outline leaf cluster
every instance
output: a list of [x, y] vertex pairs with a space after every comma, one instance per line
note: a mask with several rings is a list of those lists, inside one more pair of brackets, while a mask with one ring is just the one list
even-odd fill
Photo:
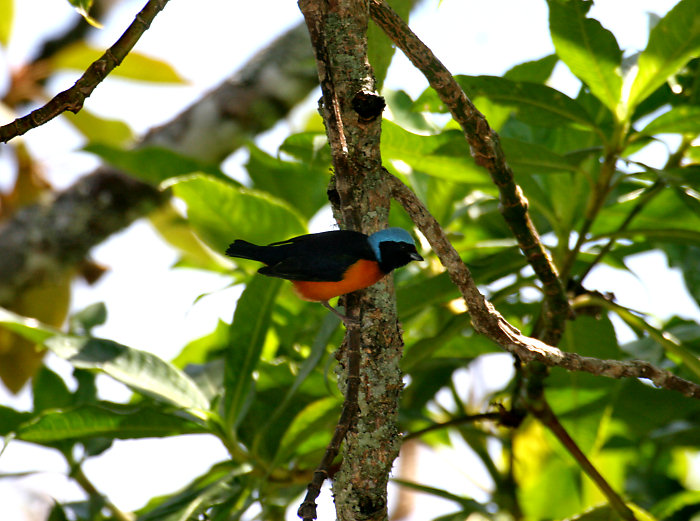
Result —
[[[245, 285], [233, 317], [204, 337], [187, 344], [172, 362], [89, 333], [107, 314], [102, 306], [74, 316], [69, 334], [3, 310], [0, 325], [73, 364], [76, 390], [45, 367], [33, 379], [34, 405], [28, 413], [0, 406], [0, 435], [59, 450], [76, 470], [85, 460], [107, 450], [114, 440], [205, 433], [218, 437], [230, 454], [180, 491], [154, 499], [137, 512], [138, 520], [235, 519], [256, 515], [261, 519], [284, 519], [286, 508], [302, 494], [331, 436], [342, 400], [336, 386], [334, 350], [342, 340], [339, 321], [316, 304], [299, 301], [284, 282], [256, 275], [254, 262], [224, 259], [222, 253], [234, 237], [266, 244], [306, 232], [313, 218], [328, 211], [326, 190], [332, 173], [326, 136], [310, 128], [287, 137], [274, 156], [249, 143], [245, 183], [227, 178], [219, 164], [209, 164], [158, 148], [127, 149], [120, 129], [106, 136], [90, 131], [86, 150], [137, 178], [161, 186], [186, 206], [184, 213], [169, 207], [151, 218], [157, 230], [182, 254], [178, 266], [229, 274], [232, 283]], [[630, 256], [659, 250], [682, 273], [689, 294], [700, 303], [697, 255], [700, 250], [700, 153], [694, 142], [700, 132], [700, 2], [682, 0], [650, 30], [647, 48], [627, 58], [612, 33], [588, 15], [590, 0], [549, 0], [549, 26], [556, 54], [516, 66], [502, 76], [458, 76], [458, 82], [499, 134], [508, 162], [529, 203], [529, 210], [567, 287], [577, 318], [567, 324], [560, 347], [581, 355], [611, 360], [642, 359], [694, 381], [700, 380], [700, 323], [677, 316], [662, 322], [615, 303], [613, 297], [586, 289], [586, 276], [601, 263], [625, 273]], [[475, 332], [457, 291], [434, 257], [424, 250], [427, 262], [395, 273], [398, 312], [404, 331], [405, 351], [401, 366], [406, 382], [401, 405], [401, 428], [436, 450], [468, 444], [492, 481], [485, 501], [418, 483], [421, 477], [399, 476], [399, 485], [453, 501], [456, 512], [440, 519], [462, 519], [476, 513], [486, 519], [609, 519], [612, 514], [600, 492], [550, 432], [520, 409], [523, 381], [519, 369], [503, 385], [464, 392], [464, 374], [501, 349]], [[414, 100], [404, 92], [385, 92], [392, 118], [383, 121], [381, 150], [385, 167], [412, 188], [439, 222], [491, 301], [510, 323], [536, 335], [543, 312], [542, 289], [502, 218], [496, 187], [470, 155], [469, 148], [436, 93], [429, 88]], [[687, 460], [699, 448], [700, 404], [636, 380], [621, 381], [555, 369], [543, 384], [551, 408], [585, 454], [642, 519], [684, 520], [700, 511], [697, 491], [689, 486]], [[115, 508], [95, 495], [83, 504], [56, 505], [55, 516], [106, 520]], [[129, 404], [102, 401], [95, 390], [95, 373], [104, 373], [135, 391]], [[573, 98], [547, 84], [556, 66], [566, 66], [581, 82]], [[397, 206], [391, 209], [390, 225], [413, 228], [410, 217]], [[76, 47], [56, 61], [68, 66], [89, 52]], [[646, 160], [650, 145], [661, 142], [668, 147], [663, 159]], [[626, 323], [634, 339], [625, 341], [612, 322]], [[382, 66], [387, 67], [386, 42], [378, 42]], [[496, 413], [489, 421], [473, 415], [486, 411]], [[506, 410], [518, 416], [514, 422], [497, 413]], [[5, 31], [0, 17], [0, 42]]]

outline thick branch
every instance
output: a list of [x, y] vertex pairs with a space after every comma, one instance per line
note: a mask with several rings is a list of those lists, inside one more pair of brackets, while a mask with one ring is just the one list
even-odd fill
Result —
[[487, 169], [500, 193], [501, 210], [507, 223], [536, 274], [543, 284], [546, 299], [545, 318], [546, 322], [544, 339], [550, 343], [557, 344], [570, 311], [567, 299], [556, 269], [548, 255], [528, 214], [528, 203], [519, 186], [515, 183], [512, 171], [508, 165], [497, 133], [491, 129], [484, 117], [471, 102], [450, 73], [426, 45], [413, 33], [405, 22], [382, 0], [370, 0], [370, 12], [373, 20], [404, 53], [407, 57], [425, 76], [463, 130], [476, 163]]
[[0, 227], [0, 305], [8, 305], [21, 290], [32, 285], [51, 282], [84, 259], [90, 248], [152, 209], [165, 198], [156, 188], [109, 169], [101, 169], [90, 175], [85, 176], [69, 189], [58, 195], [51, 204], [31, 206], [19, 211], [11, 220]]
[[[25, 288], [60, 275], [83, 259], [84, 254], [112, 233], [127, 227], [133, 220], [143, 216], [163, 200], [159, 193], [150, 186], [133, 179], [118, 176], [110, 169], [99, 169], [75, 183], [52, 202], [25, 208], [21, 213], [0, 225], [0, 306], [6, 306]], [[252, 136], [269, 128], [279, 118], [284, 116], [318, 84], [312, 51], [304, 25], [300, 24], [276, 40], [217, 88], [199, 100], [171, 122], [149, 132], [143, 144], [164, 146], [206, 161], [212, 161], [226, 156]], [[82, 234], [74, 232], [85, 227], [86, 221], [110, 223], [97, 229], [90, 228]], [[262, 121], [250, 116], [252, 106], [269, 115]], [[280, 84], [294, 86], [289, 89], [280, 88]], [[92, 215], [91, 210], [101, 212]]]
[[562, 351], [539, 340], [525, 336], [503, 318], [478, 290], [469, 270], [448, 240], [439, 224], [413, 192], [396, 178], [387, 173], [395, 198], [401, 204], [424, 235], [448, 272], [451, 279], [464, 297], [475, 330], [489, 338], [495, 343], [524, 362], [538, 361], [547, 366], [556, 366], [572, 371], [581, 371], [612, 378], [645, 378], [651, 380], [656, 386], [667, 389], [677, 391], [689, 397], [700, 399], [700, 385], [681, 378], [667, 371], [662, 370], [645, 361], [633, 360], [629, 361], [603, 360]]
[[92, 63], [81, 77], [72, 87], [58, 94], [46, 104], [40, 108], [23, 117], [19, 118], [8, 124], [0, 127], [0, 142], [7, 143], [10, 139], [22, 135], [33, 128], [40, 126], [66, 111], [77, 113], [82, 107], [86, 98], [90, 96], [99, 83], [103, 81], [111, 71], [121, 63], [150, 25], [155, 17], [167, 4], [168, 0], [149, 0], [145, 7], [138, 13], [132, 23], [112, 47], [108, 49], [99, 59]]
[[141, 141], [141, 146], [161, 146], [201, 160], [215, 162], [222, 160], [232, 152], [272, 126], [287, 115], [291, 109], [308, 95], [311, 90], [318, 86], [318, 77], [314, 63], [308, 32], [304, 23], [300, 23], [280, 36], [269, 46], [254, 56], [246, 65], [175, 118], [164, 125], [150, 130]]
[[[329, 193], [336, 218], [343, 227], [370, 233], [387, 226], [390, 198], [381, 164], [379, 145], [383, 99], [375, 93], [374, 79], [367, 58], [366, 34], [369, 12], [368, 0], [300, 0], [299, 5], [307, 23], [315, 52], [322, 91], [321, 113], [323, 117], [332, 155], [335, 176]], [[333, 489], [338, 520], [345, 521], [361, 518], [368, 521], [387, 519], [387, 487], [389, 472], [401, 446], [397, 423], [399, 395], [402, 385], [399, 363], [403, 346], [397, 322], [394, 293], [390, 278], [367, 290], [346, 296], [345, 305], [350, 314], [362, 321], [359, 373], [358, 418], [346, 435], [342, 467], [334, 477]], [[339, 352], [339, 386], [345, 390], [358, 375], [353, 367], [342, 362], [353, 359], [355, 346], [347, 338]]]

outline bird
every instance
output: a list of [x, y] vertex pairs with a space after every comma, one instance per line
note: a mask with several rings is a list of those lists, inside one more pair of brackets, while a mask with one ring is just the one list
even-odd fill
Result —
[[346, 326], [354, 321], [330, 306], [329, 299], [371, 286], [395, 269], [404, 266], [412, 261], [424, 261], [423, 257], [418, 253], [412, 236], [403, 228], [391, 227], [369, 235], [353, 230], [336, 230], [302, 235], [263, 246], [238, 239], [228, 246], [226, 253], [229, 257], [248, 259], [261, 262], [266, 265], [257, 270], [260, 274], [290, 280], [298, 296], [305, 300], [319, 302], [342, 319]]

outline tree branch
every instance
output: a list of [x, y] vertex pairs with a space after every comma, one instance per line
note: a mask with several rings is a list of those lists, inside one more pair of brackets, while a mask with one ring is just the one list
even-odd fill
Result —
[[497, 133], [490, 128], [485, 118], [471, 102], [450, 73], [432, 52], [411, 30], [408, 26], [388, 5], [384, 0], [370, 0], [370, 12], [373, 20], [404, 53], [407, 57], [424, 75], [462, 128], [476, 163], [487, 169], [500, 193], [501, 211], [525, 256], [544, 286], [545, 302], [545, 324], [543, 340], [556, 345], [564, 329], [564, 323], [570, 314], [569, 304], [562, 284], [558, 276], [556, 268], [549, 257], [528, 214], [528, 203], [519, 186], [515, 183], [512, 171], [508, 165]]
[[[369, 233], [387, 227], [390, 197], [381, 165], [379, 141], [384, 100], [375, 93], [375, 82], [367, 58], [366, 34], [369, 15], [368, 0], [299, 0], [299, 6], [306, 20], [316, 56], [322, 99], [320, 110], [323, 117], [332, 155], [335, 175], [329, 193], [335, 217], [343, 227]], [[345, 306], [352, 316], [362, 322], [360, 354], [358, 406], [360, 412], [353, 427], [347, 432], [343, 454], [343, 464], [334, 478], [333, 487], [337, 516], [340, 521], [387, 519], [387, 478], [401, 446], [397, 423], [399, 394], [402, 386], [399, 364], [403, 344], [397, 322], [394, 291], [389, 277], [369, 289], [345, 296]], [[356, 376], [351, 369], [340, 364], [338, 370], [340, 389], [350, 386], [345, 381]], [[353, 357], [347, 335], [339, 353], [348, 351], [347, 358]]]
[[277, 38], [267, 47], [255, 55], [237, 72], [173, 119], [162, 126], [151, 129], [140, 142], [140, 146], [161, 146], [204, 161], [217, 162], [223, 160], [233, 151], [246, 144], [258, 134], [267, 130], [284, 117], [318, 85], [318, 76], [314, 62], [308, 32], [305, 23], [301, 22]]
[[516, 356], [525, 363], [536, 361], [551, 367], [556, 366], [572, 371], [580, 371], [612, 378], [643, 378], [651, 380], [656, 386], [681, 393], [688, 397], [700, 399], [700, 385], [681, 378], [667, 371], [662, 370], [645, 361], [634, 360], [626, 361], [599, 359], [562, 351], [541, 341], [524, 335], [502, 317], [478, 290], [469, 270], [447, 238], [439, 224], [413, 192], [398, 179], [386, 172], [395, 199], [402, 205], [428, 241], [466, 302], [475, 330], [484, 335], [505, 350]]
[[99, 59], [92, 63], [81, 77], [72, 87], [58, 94], [46, 104], [23, 117], [19, 118], [8, 124], [0, 127], [0, 142], [7, 143], [10, 139], [22, 135], [32, 129], [42, 125], [66, 111], [77, 113], [82, 107], [86, 98], [90, 96], [99, 83], [104, 80], [111, 71], [121, 63], [150, 25], [155, 17], [167, 4], [168, 0], [149, 0], [145, 7], [137, 14], [133, 22], [116, 42]]

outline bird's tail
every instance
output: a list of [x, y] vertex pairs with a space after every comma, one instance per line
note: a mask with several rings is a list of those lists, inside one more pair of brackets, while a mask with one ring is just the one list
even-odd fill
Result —
[[243, 240], [236, 240], [230, 244], [226, 251], [226, 255], [233, 257], [260, 261], [264, 262], [263, 257], [265, 257], [264, 250], [265, 252], [266, 247], [253, 244]]

